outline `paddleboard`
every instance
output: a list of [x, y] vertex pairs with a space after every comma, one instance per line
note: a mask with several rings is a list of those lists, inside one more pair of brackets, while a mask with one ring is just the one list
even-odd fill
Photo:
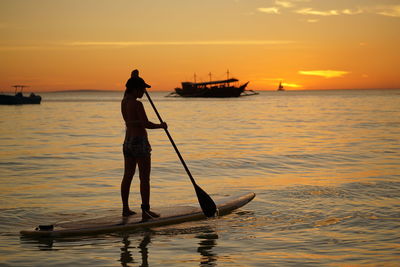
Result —
[[[165, 225], [197, 220], [206, 219], [206, 217], [199, 206], [174, 206], [170, 207], [153, 208], [153, 210], [161, 215], [159, 218], [143, 221], [140, 213], [127, 217], [120, 215], [105, 216], [97, 218], [73, 221], [51, 225], [41, 225], [32, 230], [24, 230], [20, 232], [22, 236], [39, 237], [59, 237], [66, 236], [89, 235], [116, 232], [131, 230], [139, 228], [148, 228]], [[255, 197], [255, 193], [246, 193], [220, 199], [215, 202], [217, 207], [219, 217], [243, 206], [249, 202]]]

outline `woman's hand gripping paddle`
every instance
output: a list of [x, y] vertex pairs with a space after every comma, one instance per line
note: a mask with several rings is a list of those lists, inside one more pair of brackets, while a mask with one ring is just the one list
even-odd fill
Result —
[[[170, 134], [168, 130], [169, 129], [164, 129], [168, 137], [178, 156], [190, 179], [193, 185], [200, 205], [202, 210], [206, 217], [213, 217], [216, 213], [216, 205], [210, 196], [202, 189], [198, 186], [191, 174], [186, 164]], [[158, 118], [161, 124], [163, 121], [155, 106], [148, 93], [145, 89], [145, 93]]]

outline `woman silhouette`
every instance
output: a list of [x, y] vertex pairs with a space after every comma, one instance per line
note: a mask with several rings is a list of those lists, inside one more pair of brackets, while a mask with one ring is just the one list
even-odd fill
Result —
[[156, 129], [160, 128], [167, 129], [167, 125], [165, 122], [158, 124], [149, 121], [142, 103], [138, 99], [142, 98], [146, 89], [150, 87], [139, 75], [138, 70], [133, 70], [131, 76], [127, 82], [124, 97], [121, 102], [121, 112], [126, 125], [126, 129], [125, 138], [123, 146], [124, 162], [124, 174], [121, 185], [121, 195], [123, 207], [122, 216], [129, 216], [137, 213], [130, 210], [128, 201], [131, 183], [137, 165], [139, 169], [140, 189], [142, 203], [141, 207], [143, 220], [159, 217], [160, 215], [150, 210], [150, 181], [151, 159], [151, 148], [146, 129]]

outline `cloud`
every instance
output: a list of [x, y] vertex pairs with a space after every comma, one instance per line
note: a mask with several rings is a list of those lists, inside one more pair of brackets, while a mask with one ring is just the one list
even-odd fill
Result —
[[341, 11], [342, 14], [349, 15], [355, 15], [364, 13], [364, 11], [360, 9], [353, 10], [349, 9], [345, 9]]
[[339, 10], [334, 9], [330, 10], [323, 11], [314, 9], [309, 7], [296, 10], [295, 13], [303, 15], [326, 16], [348, 15], [369, 14], [376, 14], [385, 16], [396, 17], [400, 17], [400, 5], [387, 5], [385, 6], [361, 7], [354, 9], [347, 8]]
[[295, 41], [287, 40], [230, 40], [224, 41], [219, 41], [132, 41], [78, 41], [62, 43], [45, 43], [32, 45], [30, 44], [23, 45], [17, 44], [19, 45], [8, 44], [0, 45], [0, 51], [31, 50], [58, 50], [63, 49], [86, 48], [116, 48], [140, 46], [188, 46], [195, 45], [199, 46], [216, 45], [214, 46], [223, 45], [233, 45], [231, 46], [238, 45], [284, 45], [296, 43]]
[[296, 11], [296, 13], [303, 15], [308, 15], [325, 16], [335, 16], [340, 14], [341, 13], [336, 10], [332, 10], [324, 11], [315, 10], [311, 8], [304, 8]]
[[309, 6], [311, 1], [309, 0], [274, 0], [274, 6], [268, 7], [261, 7], [257, 9], [260, 12], [271, 14], [282, 14], [282, 11], [287, 10], [290, 12], [296, 13], [301, 15], [314, 16], [319, 16], [326, 17], [330, 16], [349, 15], [369, 14], [373, 14], [391, 17], [400, 17], [400, 5], [381, 5], [363, 6], [349, 7], [341, 9], [336, 9], [322, 10], [314, 8]]
[[264, 13], [271, 14], [280, 14], [279, 9], [280, 8], [274, 7], [268, 7], [266, 8], [258, 8], [259, 11]]
[[[270, 7], [258, 8], [259, 11], [264, 13], [271, 14], [281, 14], [280, 9], [283, 8], [288, 9], [295, 13], [303, 15], [323, 16], [327, 16], [350, 15], [355, 15], [360, 14], [366, 11], [359, 8], [353, 10], [353, 9], [348, 8], [340, 10], [333, 9], [329, 10], [317, 10], [313, 8], [309, 7], [301, 8], [296, 10], [294, 9], [295, 5], [293, 1], [288, 1], [276, 0], [275, 2], [276, 6]], [[396, 15], [397, 9], [391, 9], [386, 13], [389, 14]], [[298, 3], [301, 1], [295, 1]], [[306, 2], [305, 0], [301, 2]]]
[[392, 6], [385, 6], [377, 7], [376, 13], [380, 15], [394, 17], [400, 17], [400, 5], [396, 5]]
[[312, 71], [300, 71], [297, 73], [304, 75], [320, 76], [323, 77], [328, 78], [341, 77], [349, 73], [348, 71], [329, 70], [314, 70]]
[[288, 1], [282, 1], [276, 0], [275, 3], [275, 4], [284, 8], [289, 8], [294, 6], [294, 4], [292, 2]]
[[294, 7], [295, 5], [294, 3], [304, 2], [308, 2], [311, 0], [275, 0], [275, 5], [277, 6], [267, 7], [261, 7], [257, 9], [259, 11], [263, 13], [272, 14], [281, 14], [280, 10], [281, 8], [285, 9], [289, 9]]
[[311, 0], [275, 0], [275, 4], [282, 7], [288, 8], [293, 7], [298, 4], [301, 3], [311, 2]]
[[197, 45], [272, 45], [287, 44], [294, 43], [294, 41], [278, 40], [229, 40], [225, 41], [147, 41], [125, 42], [114, 41], [110, 42], [83, 42], [83, 41], [67, 43], [66, 45], [73, 46], [158, 46], [174, 46]]

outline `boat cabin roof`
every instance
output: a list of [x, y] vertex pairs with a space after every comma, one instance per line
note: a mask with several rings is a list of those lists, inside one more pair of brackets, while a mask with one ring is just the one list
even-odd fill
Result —
[[220, 84], [233, 82], [237, 82], [238, 80], [234, 78], [231, 78], [231, 79], [215, 81], [205, 82], [197, 83], [187, 82], [188, 84], [197, 85], [203, 85]]

